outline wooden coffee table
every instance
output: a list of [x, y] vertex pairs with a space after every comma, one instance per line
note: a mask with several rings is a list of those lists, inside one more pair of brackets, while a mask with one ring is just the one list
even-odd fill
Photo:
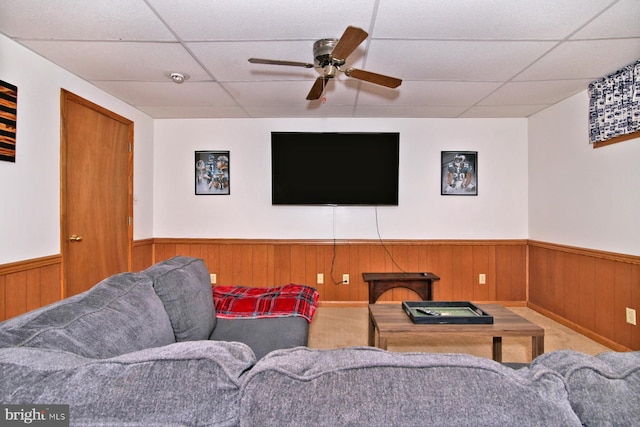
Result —
[[377, 347], [387, 350], [388, 339], [399, 338], [411, 338], [417, 340], [442, 335], [488, 336], [493, 338], [492, 355], [494, 361], [502, 362], [502, 337], [513, 337], [532, 336], [532, 360], [544, 352], [544, 329], [497, 304], [475, 304], [480, 308], [493, 316], [494, 324], [414, 324], [407, 314], [403, 311], [401, 304], [369, 304], [369, 346], [375, 346], [377, 333]]

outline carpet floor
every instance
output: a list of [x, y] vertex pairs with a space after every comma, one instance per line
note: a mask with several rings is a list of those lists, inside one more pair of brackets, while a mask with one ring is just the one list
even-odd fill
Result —
[[[368, 323], [368, 307], [319, 307], [310, 326], [309, 348], [327, 349], [367, 345]], [[545, 352], [562, 349], [574, 350], [594, 355], [612, 350], [562, 325], [531, 309], [524, 307], [507, 307], [508, 309], [545, 329]], [[400, 339], [389, 341], [388, 350], [398, 352], [412, 352], [465, 353], [483, 357], [491, 358], [492, 340], [486, 337], [457, 337], [439, 337], [420, 342]], [[527, 363], [531, 361], [531, 337], [503, 337], [503, 362]]]

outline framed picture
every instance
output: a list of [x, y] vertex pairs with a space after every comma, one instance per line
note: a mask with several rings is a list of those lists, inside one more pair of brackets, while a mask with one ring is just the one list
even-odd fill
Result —
[[477, 152], [463, 151], [441, 151], [441, 195], [476, 196], [478, 192], [477, 159]]
[[229, 163], [229, 151], [196, 151], [194, 164], [195, 178], [195, 195], [230, 195]]
[[1, 80], [0, 81], [0, 161], [16, 162], [16, 140], [17, 118], [17, 99], [18, 89], [16, 86]]

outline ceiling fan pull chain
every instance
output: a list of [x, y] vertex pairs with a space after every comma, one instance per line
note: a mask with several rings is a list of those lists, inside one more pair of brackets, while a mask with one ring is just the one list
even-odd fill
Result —
[[[325, 79], [323, 79], [323, 92], [322, 90], [323, 94], [326, 87], [326, 83], [328, 81]], [[326, 96], [323, 95], [322, 100], [323, 105], [325, 102], [326, 104]]]

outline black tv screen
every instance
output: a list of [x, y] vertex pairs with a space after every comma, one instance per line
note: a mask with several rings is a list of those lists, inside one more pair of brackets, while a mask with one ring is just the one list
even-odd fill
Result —
[[271, 132], [272, 176], [272, 204], [277, 205], [398, 205], [399, 149], [399, 133], [324, 133], [302, 132]]

